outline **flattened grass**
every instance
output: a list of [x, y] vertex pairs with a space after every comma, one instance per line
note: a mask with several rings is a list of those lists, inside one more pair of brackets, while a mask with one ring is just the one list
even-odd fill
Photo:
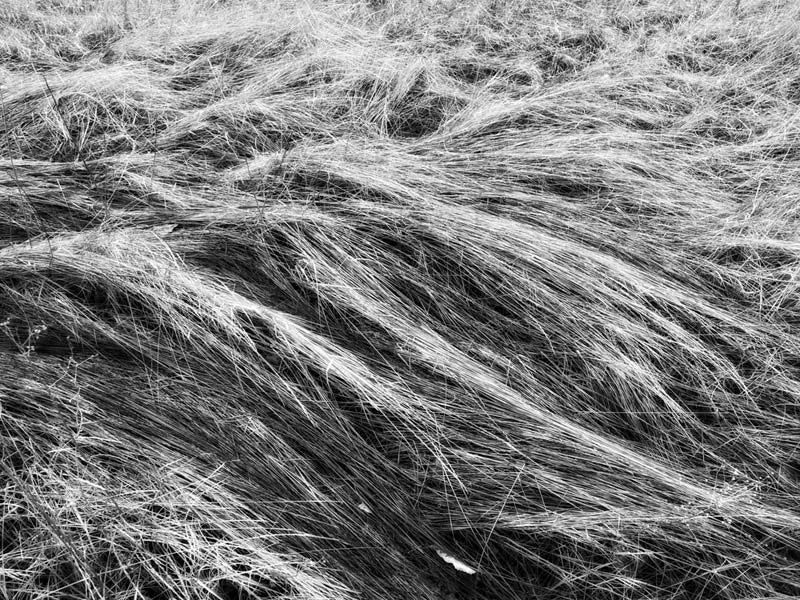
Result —
[[466, 11], [440, 3], [165, 3], [14, 2], [0, 12], [0, 437], [2, 496], [0, 591], [9, 598], [505, 598], [792, 598], [800, 595], [800, 303], [800, 192], [800, 97], [790, 73], [799, 60], [798, 9], [787, 2], [658, 2], [531, 5], [477, 1]]

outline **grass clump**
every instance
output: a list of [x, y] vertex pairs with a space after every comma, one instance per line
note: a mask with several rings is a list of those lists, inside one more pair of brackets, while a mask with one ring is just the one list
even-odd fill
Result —
[[783, 599], [800, 596], [800, 332], [799, 128], [797, 85], [784, 75], [797, 58], [797, 8], [788, 2], [651, 2], [526, 4], [475, 0], [466, 11], [451, 3], [352, 3], [99, 1], [35, 3], [18, 0], [1, 10], [0, 131], [0, 589], [6, 598], [289, 599], [421, 598]]

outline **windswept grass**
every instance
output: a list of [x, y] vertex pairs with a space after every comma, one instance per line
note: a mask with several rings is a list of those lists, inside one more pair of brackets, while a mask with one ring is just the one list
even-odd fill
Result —
[[0, 596], [12, 599], [504, 599], [788, 599], [800, 596], [800, 79], [800, 9], [789, 1], [510, 2], [321, 2], [14, 0], [0, 8]]

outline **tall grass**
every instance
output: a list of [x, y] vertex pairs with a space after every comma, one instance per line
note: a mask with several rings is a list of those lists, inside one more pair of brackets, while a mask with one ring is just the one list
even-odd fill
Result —
[[800, 81], [800, 10], [790, 2], [606, 2], [343, 3], [13, 1], [0, 10], [0, 488], [0, 596], [11, 598], [562, 599], [794, 598], [800, 595]]

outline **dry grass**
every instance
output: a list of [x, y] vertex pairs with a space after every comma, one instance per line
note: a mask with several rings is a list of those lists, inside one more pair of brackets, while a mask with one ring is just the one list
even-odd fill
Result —
[[368, 2], [11, 0], [0, 8], [0, 451], [0, 596], [11, 599], [416, 599], [788, 599], [800, 596], [800, 81], [800, 9], [791, 1], [488, 2]]

